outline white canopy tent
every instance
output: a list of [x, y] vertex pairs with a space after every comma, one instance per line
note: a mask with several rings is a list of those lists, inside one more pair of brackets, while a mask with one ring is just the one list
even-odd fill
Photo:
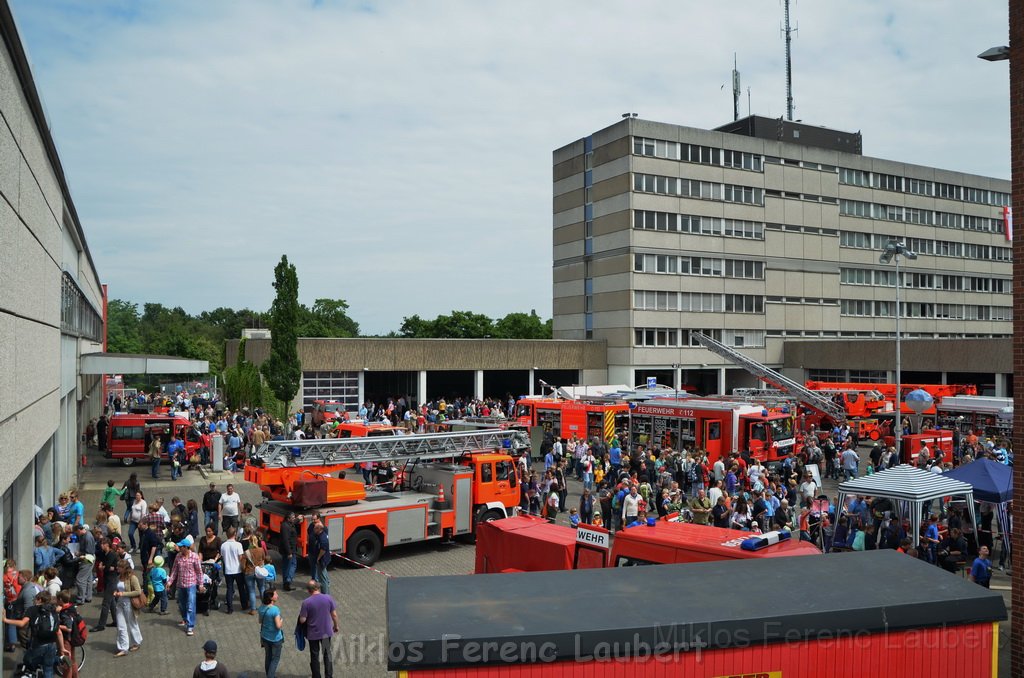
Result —
[[973, 497], [973, 488], [970, 484], [908, 465], [901, 465], [877, 473], [841, 483], [837, 501], [837, 515], [846, 509], [846, 500], [849, 495], [856, 495], [888, 498], [897, 502], [904, 502], [909, 509], [913, 542], [916, 548], [919, 542], [923, 505], [930, 501], [952, 496], [961, 496], [965, 498], [972, 525], [977, 525]]

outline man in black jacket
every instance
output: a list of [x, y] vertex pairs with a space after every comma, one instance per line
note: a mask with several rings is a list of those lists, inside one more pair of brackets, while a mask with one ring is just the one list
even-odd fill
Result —
[[112, 619], [110, 626], [116, 623], [114, 607], [114, 593], [117, 589], [118, 574], [117, 565], [120, 560], [109, 539], [105, 538], [100, 541], [100, 551], [97, 555], [100, 565], [100, 573], [103, 578], [104, 585], [103, 598], [98, 623], [89, 631], [94, 632], [103, 631], [107, 625], [106, 620], [108, 616]]
[[280, 527], [280, 552], [283, 558], [284, 571], [283, 576], [283, 587], [285, 591], [292, 591], [291, 584], [295, 574], [297, 565], [297, 532], [296, 528], [297, 518], [293, 512], [289, 512]]
[[213, 523], [215, 532], [217, 531], [218, 527], [217, 523], [219, 507], [219, 502], [222, 494], [218, 491], [217, 492], [215, 483], [210, 483], [208, 491], [203, 494], [202, 501], [202, 509], [204, 513], [204, 527]]

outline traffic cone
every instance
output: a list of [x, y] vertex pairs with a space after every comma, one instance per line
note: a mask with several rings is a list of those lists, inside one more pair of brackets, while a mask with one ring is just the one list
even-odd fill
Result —
[[439, 485], [438, 490], [437, 500], [439, 503], [443, 503], [446, 501], [445, 494], [443, 486]]

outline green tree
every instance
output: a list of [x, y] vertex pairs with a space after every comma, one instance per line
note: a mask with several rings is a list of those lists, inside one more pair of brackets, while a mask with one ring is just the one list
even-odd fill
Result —
[[299, 321], [297, 335], [304, 337], [355, 337], [359, 335], [359, 324], [347, 315], [348, 303], [341, 299], [333, 299], [321, 298], [316, 300], [311, 308], [301, 305], [299, 311]]
[[301, 374], [301, 369], [297, 352], [297, 332], [299, 316], [298, 289], [298, 280], [295, 266], [289, 263], [285, 254], [274, 269], [276, 295], [270, 310], [271, 348], [270, 356], [262, 367], [262, 371], [273, 394], [286, 408], [298, 391]]
[[229, 404], [233, 408], [239, 408], [246, 407], [255, 408], [264, 406], [266, 402], [267, 390], [264, 385], [258, 368], [244, 358], [246, 340], [242, 339], [239, 345], [236, 363], [224, 372], [224, 387], [225, 395]]
[[431, 322], [423, 319], [419, 315], [415, 314], [412, 316], [404, 317], [401, 325], [397, 333], [399, 337], [408, 338], [430, 338], [434, 336]]
[[494, 336], [501, 338], [516, 339], [550, 339], [552, 335], [550, 321], [543, 322], [534, 309], [529, 314], [523, 313], [511, 313], [494, 322]]
[[195, 319], [201, 330], [218, 343], [228, 340], [241, 338], [242, 329], [258, 327], [267, 327], [268, 321], [266, 313], [253, 311], [247, 308], [239, 310], [223, 307], [219, 307], [211, 311], [203, 311]]
[[117, 299], [113, 299], [108, 302], [107, 313], [107, 337], [108, 343], [107, 350], [112, 353], [140, 353], [144, 350], [140, 332], [140, 316], [137, 304]]
[[451, 315], [439, 315], [432, 323], [433, 337], [438, 338], [484, 338], [494, 336], [494, 329], [493, 322], [488, 316], [465, 311], [452, 311]]

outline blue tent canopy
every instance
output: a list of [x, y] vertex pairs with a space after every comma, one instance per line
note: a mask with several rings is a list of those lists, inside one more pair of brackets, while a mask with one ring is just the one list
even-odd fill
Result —
[[1013, 487], [1012, 468], [996, 461], [986, 458], [981, 458], [942, 474], [943, 476], [956, 479], [969, 484], [974, 488], [974, 500], [1000, 504], [1013, 500]]

